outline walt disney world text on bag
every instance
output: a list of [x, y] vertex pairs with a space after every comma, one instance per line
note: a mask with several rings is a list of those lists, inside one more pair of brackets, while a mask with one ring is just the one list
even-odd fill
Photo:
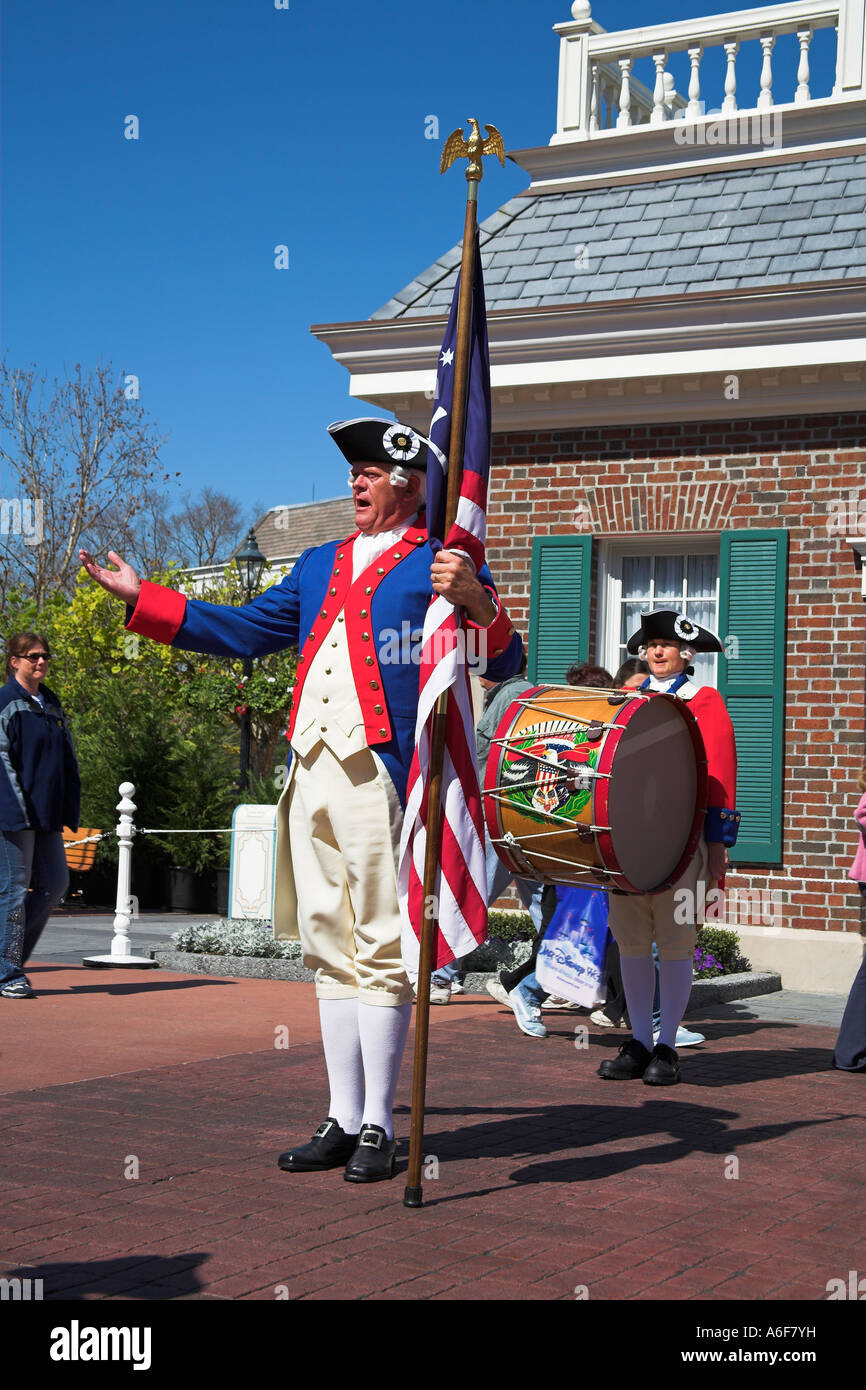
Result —
[[557, 895], [557, 906], [539, 949], [536, 966], [536, 976], [540, 984], [548, 993], [558, 995], [590, 1008], [604, 999], [605, 960], [610, 939], [607, 895], [603, 890], [580, 887], [559, 888]]

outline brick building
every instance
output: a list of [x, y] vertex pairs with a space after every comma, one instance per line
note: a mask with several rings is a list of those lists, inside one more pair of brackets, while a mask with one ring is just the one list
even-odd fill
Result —
[[[528, 187], [481, 225], [489, 324], [495, 436], [489, 514], [489, 559], [508, 605], [528, 640], [531, 679], [561, 684], [571, 661], [590, 658], [615, 671], [641, 609], [672, 605], [721, 633], [726, 655], [699, 659], [698, 679], [718, 685], [738, 732], [741, 827], [730, 883], [732, 911], [753, 964], [780, 968], [789, 987], [846, 991], [862, 952], [863, 907], [847, 872], [856, 844], [856, 778], [863, 762], [866, 619], [860, 577], [866, 527], [864, 320], [866, 309], [866, 41], [863, 0], [806, 1], [610, 34], [591, 17], [588, 0], [574, 0], [571, 20], [561, 25], [557, 130], [548, 146], [510, 154], [531, 178]], [[351, 375], [351, 392], [423, 428], [461, 249], [455, 246], [366, 321], [314, 328]], [[721, 112], [708, 111], [701, 89], [716, 62]], [[748, 91], [749, 51], [758, 53]], [[825, 54], [812, 76], [809, 54]], [[654, 86], [637, 81], [648, 66]]]

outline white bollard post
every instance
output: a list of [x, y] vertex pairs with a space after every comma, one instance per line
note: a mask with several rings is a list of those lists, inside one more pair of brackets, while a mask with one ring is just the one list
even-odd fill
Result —
[[116, 830], [119, 842], [117, 891], [114, 930], [110, 954], [83, 958], [83, 965], [93, 967], [120, 967], [153, 968], [158, 965], [153, 959], [133, 955], [129, 931], [133, 913], [133, 900], [131, 894], [131, 869], [132, 843], [135, 831], [131, 814], [137, 809], [131, 798], [135, 790], [133, 783], [123, 782], [119, 788], [121, 799], [116, 808], [121, 815]]

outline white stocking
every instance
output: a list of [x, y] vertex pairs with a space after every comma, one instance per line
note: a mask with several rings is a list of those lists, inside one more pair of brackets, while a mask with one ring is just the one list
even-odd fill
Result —
[[364, 1093], [364, 1077], [359, 1029], [359, 1009], [357, 997], [319, 999], [320, 1024], [330, 1089], [329, 1115], [336, 1119], [346, 1134], [355, 1135], [359, 1132], [362, 1116]]
[[413, 1006], [409, 1003], [393, 1007], [358, 1003], [358, 1017], [365, 1089], [362, 1122], [381, 1126], [385, 1131], [388, 1139], [393, 1139], [393, 1102]]
[[622, 978], [633, 1036], [649, 1051], [653, 1052], [652, 1022], [653, 1002], [655, 990], [655, 968], [652, 955], [642, 956], [627, 956], [621, 953], [620, 960]]
[[693, 976], [693, 964], [691, 959], [679, 960], [659, 959], [660, 1023], [659, 1044], [675, 1048], [676, 1035], [690, 998]]

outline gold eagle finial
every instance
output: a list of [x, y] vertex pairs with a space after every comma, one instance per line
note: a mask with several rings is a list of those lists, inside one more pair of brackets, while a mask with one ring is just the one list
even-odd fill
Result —
[[498, 129], [490, 125], [485, 125], [487, 136], [485, 140], [481, 137], [478, 119], [467, 118], [472, 129], [468, 141], [464, 139], [462, 128], [455, 130], [447, 139], [443, 149], [440, 166], [440, 173], [444, 173], [457, 158], [465, 158], [469, 160], [466, 176], [468, 181], [480, 181], [483, 176], [482, 158], [486, 155], [495, 155], [500, 161], [501, 165], [505, 167], [505, 149], [503, 139]]

